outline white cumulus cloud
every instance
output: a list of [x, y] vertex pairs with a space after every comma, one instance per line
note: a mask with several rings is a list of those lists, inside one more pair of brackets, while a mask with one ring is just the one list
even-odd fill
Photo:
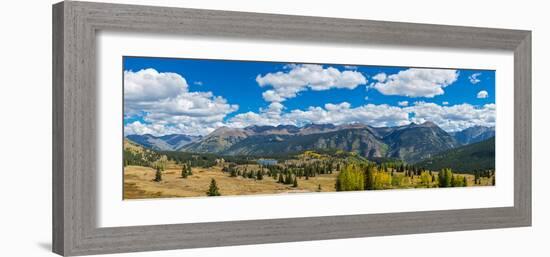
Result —
[[422, 123], [428, 121], [434, 122], [436, 124], [446, 131], [455, 131], [462, 130], [475, 125], [486, 126], [495, 126], [496, 110], [496, 104], [487, 104], [481, 107], [476, 107], [467, 103], [450, 106], [441, 106], [434, 103], [416, 102], [415, 105], [403, 109], [414, 114], [410, 120], [416, 123]]
[[401, 106], [408, 106], [409, 104], [409, 102], [407, 101], [402, 101], [398, 102], [398, 105]]
[[388, 75], [384, 73], [380, 73], [372, 77], [378, 82], [372, 84], [373, 89], [374, 88], [384, 95], [395, 95], [411, 97], [426, 97], [431, 98], [435, 96], [444, 94], [444, 88], [450, 85], [456, 81], [459, 75], [459, 74], [456, 70], [440, 69], [422, 69], [413, 68], [401, 71], [396, 74]]
[[312, 123], [321, 124], [333, 124], [337, 125], [353, 123], [362, 123], [377, 126], [393, 126], [409, 124], [407, 112], [398, 107], [389, 106], [384, 104], [380, 105], [369, 104], [354, 108], [346, 101], [341, 103], [328, 103], [321, 107], [310, 107], [304, 110], [295, 109], [285, 113], [269, 113], [264, 110], [259, 113], [250, 112], [242, 114], [238, 114], [229, 121], [229, 125], [233, 127], [244, 127], [252, 125], [290, 125], [301, 126]]
[[[264, 99], [271, 103], [255, 112], [240, 113], [227, 120], [227, 115], [238, 110], [238, 105], [228, 103], [226, 99], [211, 92], [189, 92], [186, 79], [176, 73], [164, 73], [151, 69], [124, 72], [125, 92], [125, 117], [138, 117], [138, 120], [125, 124], [124, 134], [150, 134], [157, 135], [176, 134], [205, 135], [222, 126], [243, 127], [254, 125], [291, 125], [302, 126], [310, 123], [339, 125], [343, 124], [360, 123], [377, 127], [406, 125], [412, 122], [419, 123], [430, 121], [435, 123], [447, 131], [457, 131], [476, 125], [495, 126], [495, 104], [489, 104], [479, 107], [468, 104], [462, 104], [450, 106], [444, 101], [441, 106], [435, 103], [400, 101], [396, 107], [385, 104], [366, 104], [354, 107], [348, 102], [327, 103], [321, 106], [312, 106], [302, 109], [289, 110], [282, 104], [286, 99], [295, 97], [297, 93], [306, 90], [325, 90], [333, 88], [352, 89], [368, 81], [361, 74], [351, 70], [339, 71], [333, 68], [324, 68], [319, 65], [289, 65], [284, 72], [271, 73], [257, 77], [258, 85], [272, 87], [263, 93]], [[448, 70], [428, 70], [410, 69], [393, 75], [381, 73], [372, 78], [376, 81], [373, 87], [380, 91], [387, 90], [388, 94], [399, 88], [402, 95], [433, 97], [457, 79], [458, 73]], [[477, 96], [488, 97], [487, 91], [480, 91]]]
[[468, 78], [471, 84], [475, 84], [474, 85], [482, 81], [479, 78], [480, 75], [481, 77], [481, 73], [475, 73], [471, 75]]
[[260, 87], [272, 87], [262, 94], [265, 101], [272, 102], [282, 102], [287, 99], [296, 97], [299, 92], [310, 90], [318, 91], [327, 90], [335, 88], [344, 89], [354, 89], [359, 85], [366, 84], [367, 80], [363, 74], [354, 70], [347, 70], [341, 71], [332, 67], [325, 68], [321, 65], [309, 64], [302, 64], [298, 65], [288, 65], [284, 67], [288, 70], [274, 73], [268, 73], [264, 75], [257, 75], [256, 81]]
[[477, 98], [482, 99], [483, 99], [488, 97], [488, 92], [484, 90], [480, 91], [477, 94]]
[[339, 125], [343, 124], [360, 123], [378, 127], [407, 125], [412, 122], [420, 124], [429, 121], [433, 122], [448, 132], [461, 130], [475, 125], [486, 126], [495, 126], [495, 104], [489, 104], [479, 107], [468, 104], [463, 104], [451, 106], [441, 106], [434, 103], [418, 102], [414, 103], [414, 105], [401, 107], [384, 104], [377, 105], [373, 104], [367, 104], [353, 108], [348, 102], [342, 102], [340, 103], [328, 103], [323, 106], [312, 106], [304, 110], [296, 109], [286, 112], [279, 112], [280, 108], [276, 108], [275, 112], [269, 112], [270, 108], [264, 109], [258, 113], [250, 112], [239, 114], [228, 121], [227, 126], [236, 127], [245, 127], [253, 125], [269, 125], [273, 126], [282, 125], [290, 125], [301, 126], [312, 123], [319, 124], [332, 124]]
[[168, 98], [181, 93], [187, 91], [188, 85], [185, 79], [177, 73], [160, 73], [153, 69], [143, 69], [137, 72], [129, 71], [124, 71], [124, 96], [125, 100], [136, 101], [151, 101]]
[[124, 71], [124, 107], [125, 117], [141, 117], [141, 121], [125, 124], [125, 134], [140, 134], [147, 133], [155, 135], [162, 135], [176, 133], [194, 135], [208, 133], [221, 125], [226, 115], [237, 110], [239, 105], [229, 104], [226, 99], [220, 96], [216, 96], [211, 92], [188, 92], [186, 80], [178, 74], [172, 73], [160, 73], [153, 69], [147, 69], [136, 72]]

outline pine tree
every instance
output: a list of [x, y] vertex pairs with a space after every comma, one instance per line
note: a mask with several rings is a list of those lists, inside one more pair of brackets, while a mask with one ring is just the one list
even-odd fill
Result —
[[206, 192], [207, 196], [220, 196], [219, 189], [215, 180], [213, 179], [212, 178], [208, 191]]
[[256, 175], [256, 179], [259, 180], [263, 180], [263, 175], [261, 171], [258, 171]]
[[317, 191], [320, 192], [322, 191], [321, 184], [318, 184], [318, 188]]
[[467, 185], [467, 180], [466, 176], [464, 176], [463, 181], [463, 186], [466, 187]]
[[189, 176], [193, 175], [191, 165], [189, 162], [187, 166], [186, 164], [187, 169], [187, 173]]
[[285, 175], [284, 185], [285, 184], [291, 184], [293, 183], [292, 178], [290, 174], [289, 174]]
[[296, 177], [294, 177], [293, 183], [293, 187], [298, 187], [298, 182]]
[[449, 169], [442, 169], [439, 173], [438, 175], [439, 179], [439, 187], [451, 187], [453, 184], [453, 177], [454, 177], [451, 170]]
[[181, 174], [181, 178], [187, 178], [187, 173], [186, 169], [185, 164], [182, 166]]
[[284, 183], [284, 181], [283, 177], [281, 173], [279, 173], [278, 179], [278, 183]]
[[230, 177], [237, 177], [237, 173], [235, 168], [230, 168]]
[[162, 180], [162, 174], [160, 168], [161, 167], [157, 167], [156, 169], [154, 181], [157, 182], [163, 181]]

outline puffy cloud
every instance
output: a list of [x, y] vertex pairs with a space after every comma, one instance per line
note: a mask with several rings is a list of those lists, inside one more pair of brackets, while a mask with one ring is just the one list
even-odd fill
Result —
[[265, 101], [272, 102], [281, 102], [285, 100], [281, 95], [273, 90], [268, 90], [262, 93], [262, 97], [263, 97]]
[[134, 122], [127, 124], [124, 128], [124, 134], [127, 135], [136, 134], [140, 135], [147, 134], [158, 135], [162, 135], [176, 133], [176, 131], [172, 128], [168, 128], [160, 124], [151, 124], [143, 123], [139, 121], [134, 121]]
[[124, 72], [125, 90], [125, 101], [124, 106], [125, 118], [140, 118], [143, 122], [135, 122], [125, 125], [125, 134], [140, 134], [147, 133], [158, 135], [177, 133], [193, 135], [209, 133], [221, 125], [226, 115], [237, 110], [239, 106], [230, 104], [222, 97], [213, 95], [212, 92], [188, 92], [188, 88], [184, 78], [174, 73], [160, 73], [153, 69], [147, 69], [136, 72], [128, 71]]
[[178, 116], [203, 117], [214, 116], [232, 112], [238, 109], [238, 105], [229, 105], [224, 97], [215, 96], [210, 92], [185, 92], [170, 98], [168, 98], [156, 101], [138, 102], [130, 102], [127, 107], [141, 110], [150, 113], [163, 113]]
[[471, 75], [468, 78], [471, 84], [475, 84], [474, 85], [482, 81], [479, 79], [479, 75], [480, 77], [481, 73], [475, 73]]
[[379, 73], [372, 77], [373, 79], [379, 82], [383, 82], [387, 79], [387, 75], [384, 73]]
[[265, 125], [276, 126], [282, 124], [282, 120], [281, 115], [285, 107], [281, 103], [277, 102], [273, 102], [266, 108], [261, 108], [259, 113], [252, 112], [248, 112], [235, 115], [226, 125], [232, 127], [236, 127], [240, 128], [249, 126], [254, 125]]
[[411, 97], [426, 97], [431, 98], [435, 96], [444, 94], [444, 88], [450, 85], [456, 81], [459, 75], [456, 70], [438, 69], [421, 69], [413, 68], [401, 71], [396, 74], [388, 75], [384, 73], [379, 73], [372, 78], [378, 81], [371, 86], [384, 95], [397, 95]]
[[480, 91], [477, 94], [477, 98], [482, 99], [483, 99], [488, 97], [488, 92], [484, 90]]
[[463, 104], [451, 106], [441, 106], [434, 103], [417, 102], [413, 105], [404, 107], [392, 106], [384, 104], [379, 105], [369, 104], [352, 108], [350, 104], [346, 102], [340, 103], [328, 103], [321, 107], [310, 107], [304, 110], [295, 109], [288, 112], [275, 112], [267, 113], [271, 108], [265, 109], [258, 113], [250, 112], [237, 115], [228, 121], [228, 126], [237, 127], [245, 127], [253, 125], [292, 125], [301, 126], [312, 123], [321, 124], [333, 124], [337, 125], [355, 123], [361, 123], [377, 127], [406, 125], [412, 122], [419, 123], [423, 123], [427, 121], [432, 121], [446, 131], [455, 131], [464, 129], [475, 125], [488, 126], [495, 126], [495, 117], [496, 113], [494, 104], [488, 104], [481, 107], [476, 107], [469, 104]]
[[401, 108], [387, 105], [385, 104], [379, 105], [369, 104], [353, 108], [346, 102], [338, 104], [326, 104], [324, 108], [318, 107], [311, 107], [304, 111], [302, 110], [294, 110], [284, 115], [283, 119], [291, 122], [299, 126], [310, 123], [316, 123], [321, 124], [328, 123], [338, 125], [342, 124], [359, 123], [367, 124], [373, 126], [395, 126], [408, 124], [408, 113]]
[[458, 131], [475, 125], [488, 126], [495, 126], [496, 112], [496, 104], [487, 104], [481, 107], [476, 107], [469, 104], [462, 104], [450, 106], [441, 106], [434, 103], [417, 102], [414, 106], [404, 108], [407, 112], [414, 113], [411, 119], [412, 122], [418, 123], [422, 123], [426, 121], [430, 121], [435, 123], [443, 129], [447, 131]]
[[233, 127], [244, 127], [252, 125], [292, 125], [301, 126], [312, 123], [321, 124], [333, 124], [337, 125], [353, 123], [362, 123], [377, 126], [394, 126], [408, 124], [408, 113], [400, 108], [387, 105], [377, 105], [371, 104], [365, 105], [352, 109], [350, 103], [343, 102], [338, 104], [328, 103], [321, 107], [310, 107], [305, 110], [296, 109], [285, 113], [269, 113], [263, 109], [260, 113], [249, 112], [237, 115], [229, 120], [229, 125]]
[[325, 68], [321, 65], [307, 64], [302, 64], [298, 65], [286, 65], [285, 67], [288, 71], [283, 72], [269, 73], [257, 76], [256, 81], [261, 87], [265, 87], [269, 86], [273, 88], [262, 93], [265, 101], [272, 102], [282, 102], [287, 99], [296, 97], [299, 92], [310, 90], [321, 91], [335, 88], [346, 89], [353, 89], [360, 85], [367, 83], [367, 79], [359, 72], [352, 70], [347, 70], [341, 71], [332, 67]]
[[442, 102], [443, 105], [449, 105], [449, 102], [447, 101]]
[[[152, 69], [142, 70], [137, 72], [125, 71], [125, 118], [137, 118], [137, 120], [125, 125], [124, 134], [146, 134], [161, 135], [177, 133], [193, 135], [206, 135], [221, 126], [242, 127], [254, 125], [279, 125], [284, 124], [302, 126], [311, 123], [329, 123], [337, 125], [353, 123], [361, 123], [373, 126], [394, 126], [405, 125], [411, 122], [421, 123], [431, 121], [448, 131], [457, 131], [474, 125], [495, 126], [495, 104], [489, 104], [479, 107], [466, 104], [450, 106], [444, 101], [442, 106], [434, 103], [417, 102], [412, 104], [407, 101], [398, 102], [398, 106], [367, 104], [353, 108], [349, 102], [329, 103], [322, 106], [314, 106], [304, 109], [287, 110], [282, 102], [293, 94], [285, 94], [286, 90], [296, 93], [305, 90], [325, 90], [331, 88], [354, 88], [359, 84], [350, 82], [355, 75], [344, 75], [345, 72], [356, 72], [325, 69], [320, 66], [289, 65], [285, 73], [280, 72], [260, 77], [261, 85], [271, 85], [273, 88], [264, 92], [264, 98], [272, 103], [256, 112], [240, 113], [227, 120], [227, 115], [238, 110], [239, 106], [228, 103], [223, 97], [216, 96], [211, 92], [189, 92], [185, 78], [173, 73], [160, 73]], [[381, 73], [372, 78], [379, 83], [396, 83], [411, 75], [401, 74], [387, 75]], [[420, 72], [415, 79], [422, 81], [439, 81], [443, 84], [449, 84], [455, 79], [450, 73], [447, 78], [433, 79], [434, 74], [424, 74]], [[355, 80], [366, 83], [366, 78]], [[296, 81], [301, 82], [296, 84], [289, 83]]]
[[160, 73], [153, 69], [144, 69], [137, 72], [129, 71], [124, 71], [124, 97], [126, 101], [151, 101], [168, 98], [181, 93], [187, 91], [188, 85], [185, 79], [177, 73]]

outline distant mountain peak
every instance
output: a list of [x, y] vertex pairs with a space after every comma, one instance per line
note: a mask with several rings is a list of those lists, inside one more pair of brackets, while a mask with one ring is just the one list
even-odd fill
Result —
[[179, 149], [186, 145], [199, 140], [202, 139], [202, 136], [195, 136], [180, 134], [171, 134], [160, 136], [156, 136], [149, 134], [137, 135], [136, 133], [131, 135], [127, 135], [126, 138], [131, 141], [144, 147], [155, 150], [168, 151], [174, 151]]
[[425, 122], [421, 124], [422, 126], [427, 127], [439, 127], [438, 125], [433, 122], [429, 121], [425, 121]]
[[478, 125], [473, 126], [460, 131], [454, 132], [450, 134], [462, 145], [470, 144], [482, 141], [490, 138], [495, 136], [495, 127], [490, 127]]
[[221, 127], [219, 127], [207, 136], [207, 137], [218, 136], [246, 136], [246, 132], [242, 129], [238, 128], [234, 128], [223, 126]]

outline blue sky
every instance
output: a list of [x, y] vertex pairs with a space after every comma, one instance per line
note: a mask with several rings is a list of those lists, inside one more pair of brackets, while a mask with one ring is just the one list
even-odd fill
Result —
[[495, 71], [483, 70], [428, 69], [424, 68], [292, 63], [160, 58], [124, 57], [125, 109], [124, 125], [126, 134], [151, 134], [160, 135], [176, 133], [189, 134], [207, 134], [221, 126], [238, 127], [254, 125], [271, 125], [290, 124], [299, 126], [310, 123], [330, 123], [339, 124], [359, 122], [375, 126], [395, 126], [415, 122], [433, 121], [447, 131], [454, 131], [475, 125], [494, 126], [495, 80]]

